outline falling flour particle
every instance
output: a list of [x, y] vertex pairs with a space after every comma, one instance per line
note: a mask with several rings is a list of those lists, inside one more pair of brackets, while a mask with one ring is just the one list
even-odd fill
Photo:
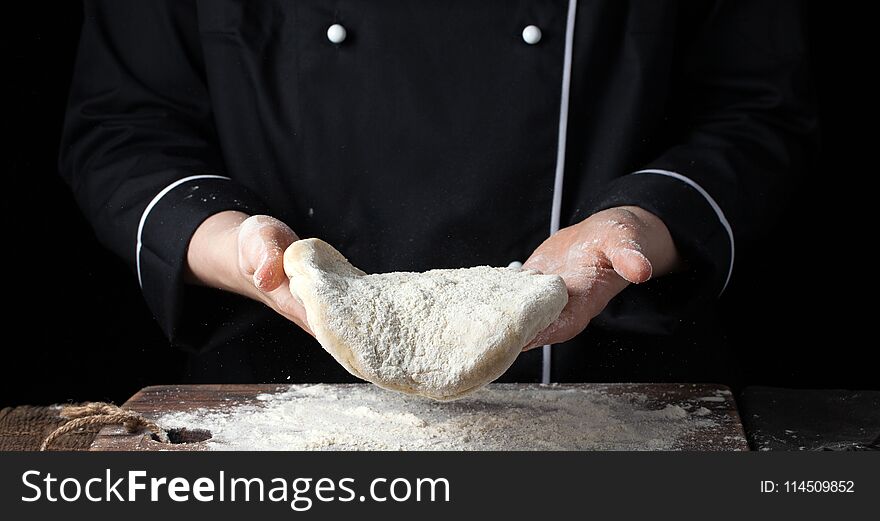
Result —
[[369, 385], [300, 384], [278, 393], [259, 395], [257, 403], [233, 405], [222, 409], [167, 413], [157, 419], [164, 428], [181, 427], [207, 429], [214, 435], [205, 445], [210, 450], [662, 450], [675, 449], [698, 429], [710, 428], [716, 424], [711, 419], [697, 417], [674, 403], [654, 411], [642, 394], [613, 395], [590, 389], [560, 386], [493, 384], [455, 402], [436, 402], [415, 396], [391, 393]]

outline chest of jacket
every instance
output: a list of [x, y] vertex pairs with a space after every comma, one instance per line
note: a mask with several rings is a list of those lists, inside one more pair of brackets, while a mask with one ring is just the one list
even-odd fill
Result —
[[[611, 178], [625, 174], [651, 156], [653, 122], [661, 121], [665, 83], [671, 52], [672, 9], [663, 2], [579, 2], [574, 11], [567, 0], [528, 1], [330, 2], [315, 0], [251, 2], [220, 0], [198, 4], [206, 76], [224, 158], [230, 175], [262, 195], [277, 214], [288, 221], [301, 236], [321, 236], [369, 271], [410, 270], [522, 261], [548, 234], [558, 159], [566, 161], [562, 225], [585, 216], [578, 213], [589, 193]], [[567, 145], [560, 155], [560, 111], [568, 113]], [[344, 39], [327, 32], [334, 25], [344, 28]]]

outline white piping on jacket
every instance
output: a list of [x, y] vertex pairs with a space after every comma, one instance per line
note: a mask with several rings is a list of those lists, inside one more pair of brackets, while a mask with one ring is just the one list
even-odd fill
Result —
[[201, 179], [222, 179], [229, 180], [229, 177], [204, 174], [206, 175], [196, 175], [190, 176], [174, 181], [158, 193], [149, 203], [146, 207], [140, 219], [137, 232], [136, 253], [136, 267], [139, 285], [142, 288], [143, 287], [140, 260], [140, 256], [143, 244], [142, 239], [143, 229], [147, 218], [152, 209], [159, 201], [163, 197], [172, 190], [180, 185], [192, 180]]
[[[566, 22], [565, 43], [558, 133], [556, 165], [553, 192], [553, 199], [551, 211], [550, 235], [559, 231], [563, 188], [569, 104], [574, 35], [577, 0], [569, 0]], [[542, 351], [542, 373], [541, 382], [549, 385], [551, 377], [551, 345], [544, 345]]]
[[648, 169], [635, 172], [632, 174], [653, 174], [662, 175], [674, 178], [687, 184], [696, 190], [699, 194], [703, 196], [716, 214], [723, 227], [726, 231], [729, 237], [730, 245], [730, 262], [728, 272], [723, 286], [719, 295], [723, 294], [730, 280], [733, 270], [735, 254], [735, 243], [734, 236], [731, 225], [720, 207], [711, 195], [697, 183], [689, 178], [676, 172], [669, 171], [658, 169]]

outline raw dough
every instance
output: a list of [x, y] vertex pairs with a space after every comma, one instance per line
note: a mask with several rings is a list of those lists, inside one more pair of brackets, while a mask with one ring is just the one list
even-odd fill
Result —
[[463, 269], [440, 269], [422, 273], [400, 272], [368, 275], [354, 267], [335, 249], [318, 238], [296, 241], [285, 251], [284, 264], [292, 292], [305, 306], [310, 327], [323, 347], [353, 375], [385, 388], [445, 400], [457, 398], [499, 377], [513, 362], [524, 346], [556, 319], [567, 302], [567, 288], [560, 276], [540, 274], [534, 271], [483, 266]]

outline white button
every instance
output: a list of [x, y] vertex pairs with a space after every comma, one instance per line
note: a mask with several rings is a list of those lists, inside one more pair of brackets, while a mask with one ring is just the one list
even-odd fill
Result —
[[327, 33], [327, 37], [329, 41], [335, 44], [340, 44], [346, 39], [347, 33], [346, 29], [342, 25], [338, 24], [333, 24], [328, 28]]
[[532, 45], [536, 44], [541, 40], [542, 36], [541, 29], [534, 25], [529, 25], [524, 28], [522, 32], [522, 37], [524, 41], [528, 44]]
[[508, 267], [511, 268], [515, 268], [517, 269], [522, 268], [523, 264], [522, 262], [518, 261], [513, 261], [509, 263]]

